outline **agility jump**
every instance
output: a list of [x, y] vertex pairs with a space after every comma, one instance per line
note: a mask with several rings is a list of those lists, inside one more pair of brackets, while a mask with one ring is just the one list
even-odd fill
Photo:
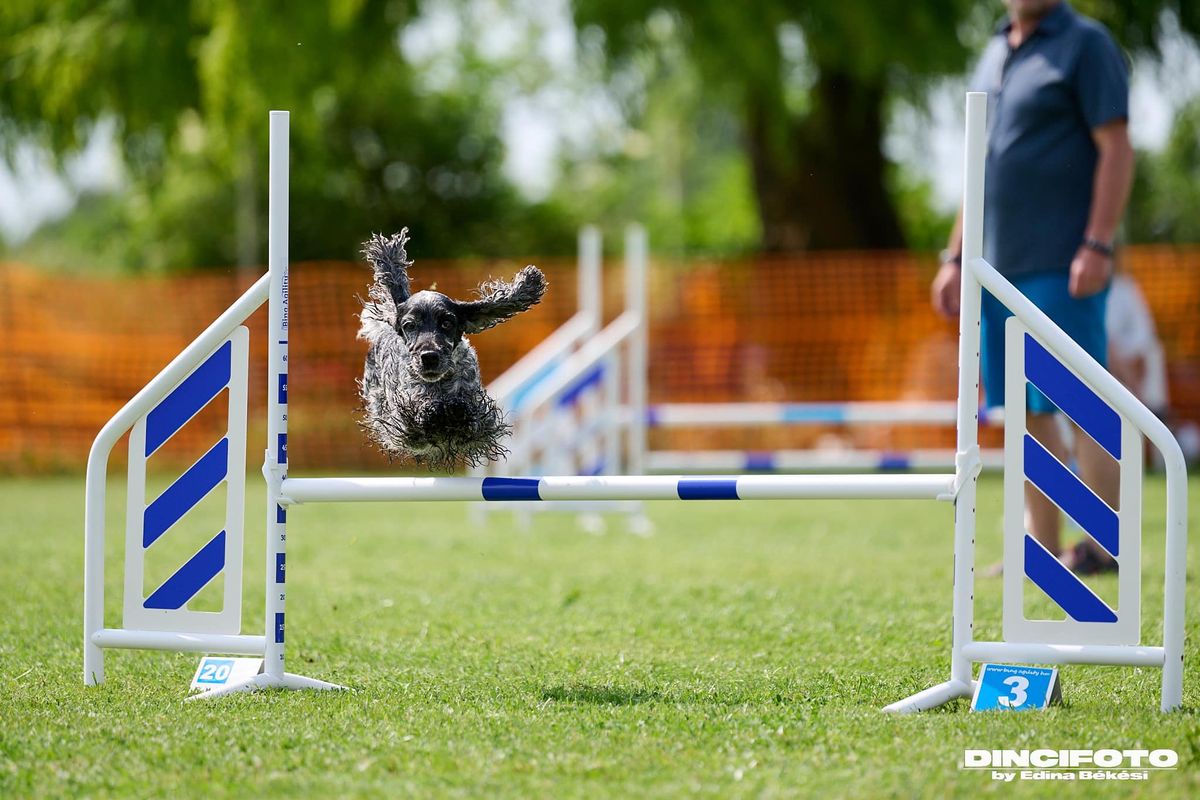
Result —
[[[513, 475], [560, 473], [597, 474], [642, 473], [696, 472], [849, 469], [866, 470], [953, 469], [955, 451], [943, 449], [871, 450], [859, 449], [653, 450], [648, 447], [647, 430], [677, 428], [761, 428], [765, 426], [828, 426], [899, 425], [941, 428], [957, 424], [957, 403], [950, 401], [648, 403], [646, 387], [648, 334], [645, 232], [639, 224], [626, 227], [623, 253], [624, 312], [601, 329], [602, 263], [600, 231], [588, 225], [579, 232], [577, 266], [578, 310], [571, 318], [489, 384], [488, 391], [505, 410], [515, 432], [509, 459], [483, 466], [472, 474]], [[984, 469], [1001, 469], [1004, 454], [998, 449], [981, 451]], [[980, 409], [980, 421], [997, 428], [1004, 422], [1000, 409]], [[628, 506], [607, 505], [599, 510], [636, 511]]]
[[[92, 446], [87, 469], [85, 534], [84, 682], [95, 685], [104, 681], [104, 648], [123, 648], [260, 655], [266, 660], [263, 674], [201, 697], [259, 688], [336, 689], [337, 685], [285, 672], [286, 517], [303, 503], [332, 502], [466, 500], [498, 501], [731, 500], [862, 498], [941, 500], [955, 504], [951, 667], [949, 680], [885, 707], [893, 713], [926, 710], [972, 693], [972, 662], [1112, 664], [1162, 669], [1161, 709], [1176, 710], [1182, 703], [1186, 534], [1186, 470], [1182, 453], [1167, 427], [982, 258], [986, 95], [967, 94], [966, 164], [956, 455], [953, 473], [829, 475], [460, 477], [288, 478], [288, 113], [270, 112], [269, 273], [257, 282], [106, 424]], [[1033, 383], [1114, 456], [1121, 468], [1120, 510], [1109, 508], [1026, 434], [1023, 412], [1005, 415], [1005, 564], [1003, 642], [975, 641], [973, 633], [977, 477], [982, 466], [978, 444], [979, 334], [981, 286], [1016, 314], [1008, 327], [1008, 379]], [[246, 334], [240, 324], [266, 301], [269, 309], [267, 449], [263, 469], [267, 487], [264, 634], [240, 633], [242, 524], [244, 518]], [[1119, 603], [1113, 609], [1026, 534], [1021, 519], [1021, 488], [1028, 479], [1066, 510], [1119, 563]], [[1162, 644], [1140, 643], [1140, 550], [1141, 436], [1161, 450], [1166, 470], [1166, 545]], [[125, 432], [130, 432], [124, 611], [121, 627], [106, 627], [103, 613], [106, 469], [111, 450]], [[228, 434], [149, 504], [145, 502], [145, 459], [228, 386]], [[196, 504], [223, 482], [227, 487], [227, 525], [160, 585], [145, 587], [141, 556]], [[1065, 619], [1027, 619], [1021, 598], [1026, 578], [1067, 615]], [[189, 611], [187, 602], [222, 572], [226, 582], [225, 606], [218, 612]]]

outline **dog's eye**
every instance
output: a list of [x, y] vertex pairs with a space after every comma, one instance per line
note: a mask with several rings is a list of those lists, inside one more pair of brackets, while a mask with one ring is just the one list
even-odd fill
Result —
[[453, 330], [454, 325], [453, 320], [447, 317], [442, 319], [440, 326], [443, 331], [449, 332]]
[[406, 332], [410, 332], [416, 327], [414, 322], [410, 319], [405, 319], [401, 324], [401, 329]]

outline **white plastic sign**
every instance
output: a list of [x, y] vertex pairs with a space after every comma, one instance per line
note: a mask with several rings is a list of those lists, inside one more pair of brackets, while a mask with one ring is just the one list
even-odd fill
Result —
[[263, 658], [244, 658], [220, 656], [203, 656], [190, 686], [191, 692], [203, 692], [244, 681], [262, 672], [264, 663]]
[[971, 707], [973, 711], [1005, 710], [1020, 711], [1045, 708], [1061, 699], [1057, 669], [1051, 668], [995, 664], [984, 664], [981, 669]]

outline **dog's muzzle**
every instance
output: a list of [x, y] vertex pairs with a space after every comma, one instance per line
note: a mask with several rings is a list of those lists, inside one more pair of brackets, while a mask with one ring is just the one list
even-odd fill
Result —
[[438, 380], [446, 373], [445, 365], [446, 361], [441, 354], [431, 351], [427, 351], [419, 354], [419, 367], [418, 374], [421, 379], [430, 382]]

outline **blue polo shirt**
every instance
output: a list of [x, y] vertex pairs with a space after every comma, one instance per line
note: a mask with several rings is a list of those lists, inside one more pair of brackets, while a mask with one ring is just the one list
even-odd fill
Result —
[[1078, 14], [1063, 0], [1038, 25], [1033, 34], [1015, 49], [1008, 45], [1009, 21], [1001, 25], [989, 42], [971, 80], [971, 90], [988, 92], [988, 147], [985, 184], [984, 257], [1006, 277], [1067, 270], [1084, 237], [1091, 203], [1094, 172], [1098, 155], [1090, 131], [1106, 123], [1128, 116], [1128, 73], [1126, 61], [1107, 30], [1097, 22]]

